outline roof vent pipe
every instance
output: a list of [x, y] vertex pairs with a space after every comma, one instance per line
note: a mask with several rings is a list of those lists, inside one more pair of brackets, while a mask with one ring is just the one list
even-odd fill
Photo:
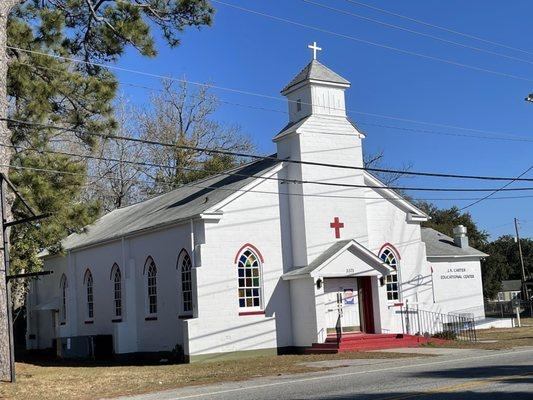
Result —
[[468, 248], [469, 246], [467, 234], [467, 229], [464, 225], [459, 225], [453, 228], [454, 240], [455, 245], [461, 248]]

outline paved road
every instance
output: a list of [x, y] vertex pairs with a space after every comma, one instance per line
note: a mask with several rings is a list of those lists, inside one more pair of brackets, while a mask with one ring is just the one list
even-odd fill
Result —
[[322, 399], [341, 400], [355, 399], [384, 400], [422, 399], [442, 400], [477, 399], [520, 400], [524, 399], [533, 400], [533, 347], [502, 351], [462, 350], [451, 350], [443, 355], [432, 357], [382, 360], [346, 360], [338, 361], [347, 366], [323, 372], [312, 373], [265, 378], [242, 382], [188, 388], [134, 397], [138, 400], [173, 399], [223, 400], [244, 399], [258, 400], [267, 399], [286, 400]]

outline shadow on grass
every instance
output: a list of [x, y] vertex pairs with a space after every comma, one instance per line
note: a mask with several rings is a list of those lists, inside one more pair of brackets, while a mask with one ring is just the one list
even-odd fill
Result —
[[67, 359], [58, 358], [52, 351], [25, 351], [16, 353], [16, 362], [24, 363], [44, 367], [95, 367], [118, 366], [151, 366], [175, 364], [183, 364], [180, 360], [172, 355], [172, 353], [137, 353], [125, 356], [113, 356], [100, 359], [77, 358]]

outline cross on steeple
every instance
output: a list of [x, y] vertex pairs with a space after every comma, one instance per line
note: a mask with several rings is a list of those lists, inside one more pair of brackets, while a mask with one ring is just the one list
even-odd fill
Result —
[[312, 45], [308, 45], [308, 48], [313, 50], [313, 60], [316, 60], [317, 58], [317, 51], [321, 51], [323, 49], [319, 47], [318, 47], [316, 42], [312, 42], [314, 43]]

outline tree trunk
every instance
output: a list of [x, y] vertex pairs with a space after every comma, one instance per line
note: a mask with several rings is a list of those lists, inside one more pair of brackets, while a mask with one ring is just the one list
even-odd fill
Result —
[[[9, 328], [8, 317], [6, 277], [8, 271], [5, 271], [4, 254], [3, 249], [0, 249], [0, 380], [10, 381], [11, 377], [10, 352]], [[23, 1], [19, 0], [0, 0], [0, 118], [7, 118], [8, 105], [7, 90], [7, 77], [8, 61], [6, 52], [7, 36], [7, 18], [10, 11], [14, 6]], [[10, 147], [0, 146], [0, 172], [7, 174], [9, 169], [5, 165], [9, 165], [11, 158], [11, 153]], [[7, 122], [0, 119], [0, 144], [5, 145], [11, 145], [11, 134], [7, 126]], [[7, 216], [2, 215], [0, 219], [0, 232], [2, 222]], [[6, 207], [6, 214], [10, 214], [9, 207]]]

